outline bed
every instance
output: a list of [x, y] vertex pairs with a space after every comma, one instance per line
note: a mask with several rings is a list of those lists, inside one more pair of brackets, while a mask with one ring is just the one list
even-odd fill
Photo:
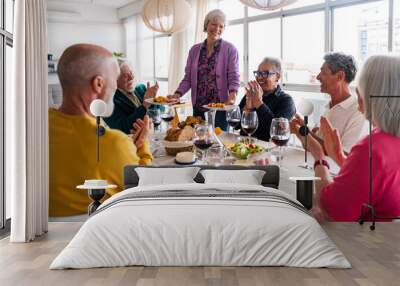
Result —
[[[217, 169], [241, 170], [256, 169], [265, 171], [260, 185], [225, 183], [205, 183], [202, 174], [198, 173], [194, 183], [166, 184], [147, 186], [138, 186], [139, 177], [136, 171], [137, 166], [126, 166], [125, 171], [125, 181], [126, 189], [104, 202], [86, 222], [72, 240], [50, 265], [50, 269], [110, 267], [141, 265], [148, 266], [274, 266], [351, 268], [350, 264], [316, 221], [301, 204], [276, 188], [279, 184], [279, 169], [274, 166], [256, 166], [248, 168], [236, 166], [221, 166]], [[201, 170], [214, 169], [209, 166], [201, 166]]]

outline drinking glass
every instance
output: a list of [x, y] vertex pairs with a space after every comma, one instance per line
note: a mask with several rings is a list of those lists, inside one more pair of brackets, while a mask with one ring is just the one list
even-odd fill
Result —
[[155, 109], [149, 109], [148, 108], [147, 113], [152, 120], [154, 131], [155, 134], [158, 129], [159, 131], [159, 127], [161, 123], [161, 110], [159, 109], [153, 108]]
[[202, 124], [195, 126], [195, 131], [193, 139], [194, 144], [198, 150], [201, 150], [204, 155], [202, 157], [204, 162], [207, 162], [207, 151], [214, 143], [214, 135], [213, 130], [211, 125], [207, 125]]
[[290, 128], [288, 119], [284, 118], [280, 117], [282, 118], [274, 118], [271, 123], [270, 130], [270, 136], [273, 143], [278, 146], [279, 150], [278, 155], [279, 156], [278, 161], [279, 167], [281, 167], [282, 153], [282, 147], [286, 145], [288, 143], [290, 136]]
[[219, 145], [215, 145], [211, 147], [210, 147], [207, 153], [207, 159], [208, 164], [216, 166], [219, 166], [223, 164], [226, 154], [226, 152], [224, 148], [224, 146]]
[[226, 118], [229, 125], [232, 129], [232, 133], [234, 134], [235, 133], [235, 129], [240, 123], [241, 119], [241, 115], [240, 108], [238, 107], [235, 108], [227, 111], [226, 114]]
[[170, 122], [174, 119], [175, 115], [175, 111], [174, 107], [168, 106], [169, 105], [164, 105], [164, 109], [162, 113], [161, 114], [161, 119], [165, 121], [167, 124], [169, 129], [170, 125]]
[[243, 113], [241, 119], [241, 127], [243, 131], [247, 134], [249, 138], [249, 142], [253, 142], [252, 137], [251, 137], [257, 129], [258, 127], [258, 117], [256, 111], [243, 111]]

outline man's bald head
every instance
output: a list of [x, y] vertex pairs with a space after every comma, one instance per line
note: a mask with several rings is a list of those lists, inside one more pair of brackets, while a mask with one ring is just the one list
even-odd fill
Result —
[[58, 74], [63, 91], [66, 92], [78, 89], [88, 88], [92, 84], [92, 80], [97, 76], [101, 76], [105, 78], [109, 77], [108, 71], [113, 68], [112, 66], [117, 64], [111, 52], [104, 48], [99, 46], [88, 44], [77, 44], [69, 47], [65, 50], [60, 58], [57, 69]]

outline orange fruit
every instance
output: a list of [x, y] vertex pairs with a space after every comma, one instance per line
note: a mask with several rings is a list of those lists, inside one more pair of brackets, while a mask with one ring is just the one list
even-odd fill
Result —
[[216, 127], [215, 130], [216, 135], [220, 135], [222, 133], [222, 129], [220, 127]]

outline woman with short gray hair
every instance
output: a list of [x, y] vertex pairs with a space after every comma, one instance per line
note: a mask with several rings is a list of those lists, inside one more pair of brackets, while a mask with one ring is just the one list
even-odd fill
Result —
[[[167, 96], [170, 102], [175, 101], [191, 89], [191, 95], [193, 107], [193, 116], [204, 116], [204, 112], [208, 110], [204, 106], [210, 103], [219, 103], [234, 104], [240, 84], [239, 73], [239, 59], [238, 52], [234, 45], [221, 39], [226, 23], [226, 16], [222, 11], [217, 9], [209, 12], [206, 16], [204, 22], [204, 30], [207, 34], [206, 40], [200, 43], [196, 44], [190, 49], [185, 70], [185, 75], [174, 94]], [[227, 129], [227, 124], [225, 116], [225, 112], [217, 112], [215, 125], [225, 130]]]
[[[400, 129], [400, 57], [392, 55], [377, 55], [369, 58], [365, 63], [359, 79], [357, 90], [359, 109], [373, 125], [372, 139], [373, 183], [372, 187], [373, 197], [373, 206], [377, 217], [384, 218], [391, 218], [400, 216]], [[316, 177], [322, 178], [316, 184], [316, 204], [313, 209], [313, 214], [319, 219], [326, 219], [338, 221], [356, 221], [360, 219], [362, 205], [369, 202], [369, 135], [362, 139], [352, 148], [348, 156], [344, 154], [337, 130], [332, 127], [326, 118], [321, 117], [321, 130], [324, 136], [324, 149], [312, 136], [308, 135], [309, 149], [315, 160], [314, 168]], [[329, 171], [329, 165], [326, 159], [324, 150], [341, 168], [339, 174], [332, 180]], [[301, 140], [305, 140], [299, 133], [300, 122], [297, 118], [291, 122], [291, 129]], [[371, 214], [367, 212], [367, 219], [371, 219]]]

